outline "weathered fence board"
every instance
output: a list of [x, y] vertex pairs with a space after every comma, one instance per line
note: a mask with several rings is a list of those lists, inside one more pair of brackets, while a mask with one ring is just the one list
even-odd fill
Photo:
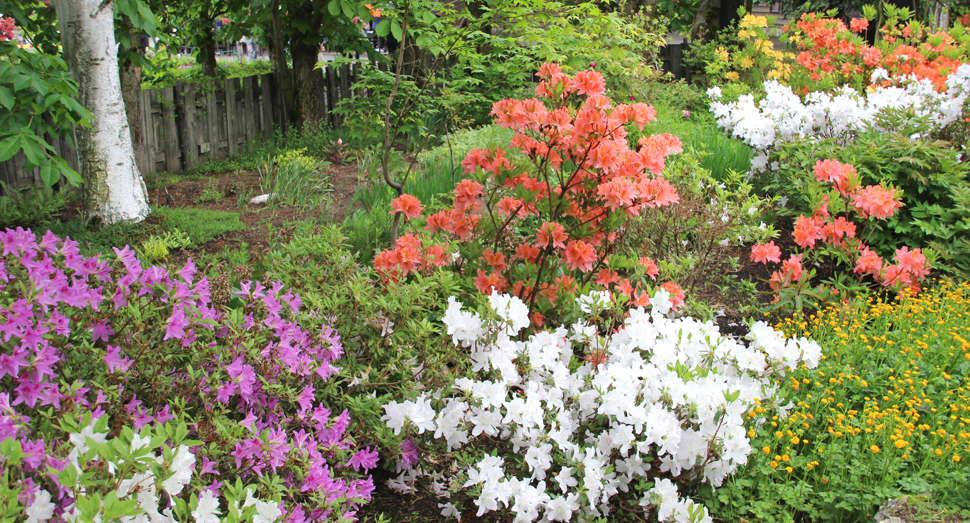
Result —
[[[277, 128], [285, 133], [291, 126], [289, 108], [285, 107], [279, 74], [272, 73], [240, 79], [229, 79], [209, 87], [178, 83], [172, 87], [142, 91], [140, 95], [141, 107], [139, 111], [143, 131], [138, 164], [142, 172], [164, 171], [177, 173], [204, 161], [231, 157], [239, 153], [249, 144], [273, 139]], [[333, 112], [342, 99], [366, 95], [351, 87], [361, 75], [361, 65], [345, 65], [337, 69], [327, 66], [319, 95], [324, 112], [324, 120], [332, 127], [339, 127], [343, 120]], [[22, 189], [41, 183], [39, 169], [26, 172], [23, 153], [19, 153], [8, 161], [0, 163], [0, 181], [7, 185], [4, 194], [15, 195]], [[47, 136], [48, 141], [73, 169], [80, 170], [76, 150], [66, 142]]]

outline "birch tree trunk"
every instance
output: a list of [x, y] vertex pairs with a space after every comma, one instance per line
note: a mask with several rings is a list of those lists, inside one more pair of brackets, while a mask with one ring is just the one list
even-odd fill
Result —
[[76, 132], [83, 198], [83, 218], [85, 222], [96, 218], [107, 224], [142, 221], [150, 212], [146, 189], [136, 162], [121, 89], [117, 56], [118, 51], [114, 36], [113, 3], [109, 0], [55, 0], [64, 56], [72, 75], [79, 84], [78, 102], [92, 113], [91, 128], [78, 127]]

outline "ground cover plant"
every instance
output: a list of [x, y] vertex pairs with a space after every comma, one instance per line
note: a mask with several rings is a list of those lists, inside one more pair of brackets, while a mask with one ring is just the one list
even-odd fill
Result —
[[[754, 451], [746, 468], [715, 491], [708, 489], [703, 497], [713, 513], [724, 514], [725, 519], [746, 518], [792, 521], [804, 513], [813, 519], [861, 520], [872, 517], [879, 505], [902, 494], [925, 494], [962, 512], [964, 519], [970, 511], [964, 491], [970, 472], [965, 464], [970, 452], [970, 397], [968, 393], [970, 362], [970, 285], [944, 280], [920, 295], [886, 301], [863, 297], [844, 304], [831, 306], [812, 315], [786, 318], [777, 326], [790, 337], [805, 336], [819, 342], [825, 352], [817, 369], [800, 368], [779, 382], [778, 402], [788, 406], [780, 411], [760, 404], [747, 413]], [[752, 501], [744, 492], [757, 489], [760, 499]], [[764, 416], [771, 417], [768, 424], [755, 421]]]

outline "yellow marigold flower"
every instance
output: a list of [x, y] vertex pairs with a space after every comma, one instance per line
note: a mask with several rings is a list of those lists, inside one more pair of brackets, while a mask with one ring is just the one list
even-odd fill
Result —
[[826, 484], [830, 481], [826, 478], [824, 477], [821, 479], [822, 483]]
[[[739, 79], [739, 75], [738, 73], [734, 71], [730, 71], [730, 72], [725, 73], [725, 78], [726, 78], [731, 81], [738, 81]], [[970, 357], [967, 358], [970, 359]]]
[[752, 429], [748, 431], [748, 436], [752, 438], [753, 438], [756, 436], [756, 432]]
[[771, 468], [776, 469], [779, 465], [777, 461], [772, 461], [770, 464]]
[[783, 456], [782, 457], [782, 461], [787, 462], [791, 459], [790, 458], [787, 454]]
[[791, 439], [791, 443], [794, 445], [796, 445], [800, 443], [800, 439], [796, 436]]
[[784, 434], [783, 432], [779, 431], [777, 432], [776, 433], [776, 437], [779, 439], [783, 438]]
[[955, 454], [952, 459], [953, 459], [954, 462], [959, 462], [961, 461], [961, 457], [957, 454]]
[[793, 468], [789, 466], [788, 468], [787, 466], [785, 470], [789, 473], [791, 473], [793, 472]]
[[762, 450], [765, 455], [770, 454], [771, 448], [767, 446], [764, 446]]
[[936, 450], [935, 448], [935, 453], [937, 456], [941, 456], [943, 453], [943, 451], [941, 449], [937, 448]]
[[878, 453], [880, 450], [879, 446], [873, 445], [870, 448], [870, 449], [872, 453]]
[[894, 442], [895, 447], [900, 449], [904, 448], [908, 446], [908, 442], [902, 439], [899, 439]]

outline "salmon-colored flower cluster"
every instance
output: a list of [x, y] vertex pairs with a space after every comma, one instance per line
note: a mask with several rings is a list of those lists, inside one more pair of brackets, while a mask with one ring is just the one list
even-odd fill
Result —
[[375, 256], [374, 267], [384, 282], [396, 282], [405, 277], [410, 273], [447, 265], [450, 261], [450, 257], [443, 246], [439, 244], [433, 244], [424, 248], [421, 238], [410, 233], [397, 239], [394, 248], [380, 252]]
[[864, 86], [872, 83], [872, 73], [878, 68], [884, 69], [890, 78], [881, 82], [887, 86], [906, 76], [931, 80], [941, 92], [946, 90], [946, 77], [967, 61], [967, 50], [962, 48], [954, 36], [945, 31], [930, 32], [916, 23], [889, 24], [879, 29], [883, 38], [873, 47], [860, 34], [870, 29], [868, 20], [852, 19], [848, 27], [840, 20], [825, 17], [815, 13], [806, 13], [799, 19], [789, 37], [801, 50], [797, 57], [797, 63], [806, 69], [812, 84], [827, 83], [839, 85], [849, 82]]
[[[854, 167], [834, 160], [817, 161], [814, 170], [815, 180], [830, 184], [838, 193], [834, 201], [824, 196], [811, 217], [800, 215], [795, 222], [792, 235], [796, 244], [808, 253], [825, 244], [842, 253], [846, 262], [855, 265], [854, 272], [861, 275], [869, 275], [884, 286], [916, 291], [929, 272], [926, 259], [919, 248], [912, 250], [906, 247], [896, 250], [895, 265], [888, 265], [857, 236], [857, 224], [850, 220], [850, 211], [863, 220], [890, 218], [901, 205], [896, 189], [877, 186], [860, 187]], [[800, 282], [804, 273], [801, 254], [792, 256], [782, 264], [781, 269], [773, 273], [769, 281], [772, 289], [777, 290]], [[781, 261], [781, 250], [773, 243], [754, 245], [751, 255], [752, 261], [765, 263]]]
[[[424, 235], [434, 238], [426, 242], [455, 244], [462, 255], [453, 266], [482, 293], [511, 291], [528, 303], [535, 317], [541, 318], [563, 293], [594, 289], [611, 290], [626, 296], [635, 305], [648, 303], [644, 277], [657, 278], [655, 263], [610, 266], [609, 247], [624, 230], [623, 221], [645, 209], [675, 204], [679, 199], [672, 185], [661, 177], [668, 156], [682, 151], [681, 141], [671, 134], [647, 136], [632, 145], [627, 139], [627, 125], [641, 128], [657, 118], [655, 109], [643, 103], [615, 104], [605, 96], [605, 80], [596, 70], [582, 71], [571, 77], [552, 63], [540, 67], [536, 98], [525, 100], [505, 99], [494, 104], [492, 111], [496, 124], [516, 131], [510, 145], [527, 159], [515, 165], [502, 148], [472, 150], [461, 163], [467, 178], [455, 187], [453, 206], [426, 217]], [[399, 277], [425, 266], [416, 259], [423, 248], [415, 235], [377, 257], [383, 275]], [[401, 197], [392, 204], [393, 210], [414, 219], [422, 210], [417, 199]], [[683, 291], [670, 290], [674, 304], [681, 303]]]

